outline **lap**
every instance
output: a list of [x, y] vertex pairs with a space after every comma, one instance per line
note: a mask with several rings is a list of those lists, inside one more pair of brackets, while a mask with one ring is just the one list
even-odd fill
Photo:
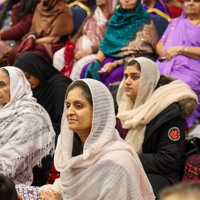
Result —
[[39, 200], [39, 187], [30, 186], [22, 185], [16, 185], [16, 189], [17, 193], [18, 193], [22, 196], [23, 200]]

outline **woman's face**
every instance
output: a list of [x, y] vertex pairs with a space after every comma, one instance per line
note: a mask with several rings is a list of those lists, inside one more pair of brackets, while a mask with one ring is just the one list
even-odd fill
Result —
[[41, 84], [41, 81], [37, 78], [30, 74], [26, 72], [24, 72], [24, 74], [30, 84], [32, 89], [36, 88], [37, 87]]
[[120, 0], [121, 5], [123, 9], [129, 11], [133, 11], [133, 10], [135, 7], [137, 3], [137, 0]]
[[125, 81], [124, 84], [124, 88], [126, 96], [130, 97], [133, 101], [134, 102], [135, 102], [137, 95], [139, 87], [140, 81], [141, 72], [139, 71], [135, 65], [131, 66], [127, 66], [125, 69], [124, 74]]
[[84, 91], [79, 87], [75, 87], [74, 89], [70, 90], [68, 94], [66, 99], [67, 115], [67, 119], [69, 127], [69, 129], [77, 133], [82, 141], [84, 143], [89, 134], [92, 126], [93, 108], [93, 107], [89, 101], [86, 98]]
[[99, 6], [105, 5], [106, 1], [107, 0], [96, 0], [96, 5]]
[[187, 16], [197, 16], [197, 19], [200, 19], [200, 0], [185, 0], [184, 6], [185, 8], [185, 12]]
[[3, 106], [7, 104], [9, 101], [10, 103], [10, 82], [9, 77], [6, 73], [1, 70], [0, 71], [0, 105], [4, 105]]

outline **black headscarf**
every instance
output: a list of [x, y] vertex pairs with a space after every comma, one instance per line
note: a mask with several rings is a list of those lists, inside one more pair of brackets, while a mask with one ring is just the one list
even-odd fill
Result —
[[54, 129], [57, 135], [60, 133], [60, 126], [63, 110], [65, 98], [65, 94], [68, 86], [69, 86], [72, 81], [72, 80], [65, 76], [60, 72], [50, 63], [42, 57], [39, 55], [33, 52], [29, 52], [27, 51], [18, 56], [13, 65], [17, 67], [23, 71], [28, 73], [39, 79], [43, 84], [32, 90], [33, 92], [33, 96], [37, 99], [38, 103], [42, 105], [47, 111], [49, 114], [53, 124]]

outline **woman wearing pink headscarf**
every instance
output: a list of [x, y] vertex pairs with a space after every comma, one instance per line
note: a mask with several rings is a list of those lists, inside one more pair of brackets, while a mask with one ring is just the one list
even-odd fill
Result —
[[[84, 20], [84, 21], [78, 32], [76, 34], [72, 39], [71, 42], [75, 43], [75, 47], [74, 54], [75, 61], [71, 63], [71, 68], [73, 64], [73, 68], [69, 69], [70, 67], [66, 58], [69, 54], [69, 50], [67, 46], [66, 47], [59, 50], [54, 54], [53, 60], [53, 64], [56, 68], [60, 70], [65, 66], [65, 72], [67, 71], [68, 72], [64, 75], [70, 76], [71, 79], [75, 80], [79, 78], [80, 77], [80, 73], [83, 67], [94, 59], [97, 52], [100, 44], [104, 37], [104, 35], [107, 25], [108, 20], [114, 12], [115, 9], [118, 2], [118, 0], [96, 0], [96, 3], [97, 7], [92, 15]], [[73, 61], [73, 57], [72, 55], [72, 59]], [[87, 58], [83, 57], [87, 56]]]

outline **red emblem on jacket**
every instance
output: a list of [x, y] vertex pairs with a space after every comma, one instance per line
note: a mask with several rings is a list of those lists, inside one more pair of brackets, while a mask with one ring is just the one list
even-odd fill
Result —
[[180, 131], [177, 127], [173, 127], [169, 129], [171, 130], [168, 131], [168, 135], [170, 139], [174, 141], [178, 141], [180, 138]]

